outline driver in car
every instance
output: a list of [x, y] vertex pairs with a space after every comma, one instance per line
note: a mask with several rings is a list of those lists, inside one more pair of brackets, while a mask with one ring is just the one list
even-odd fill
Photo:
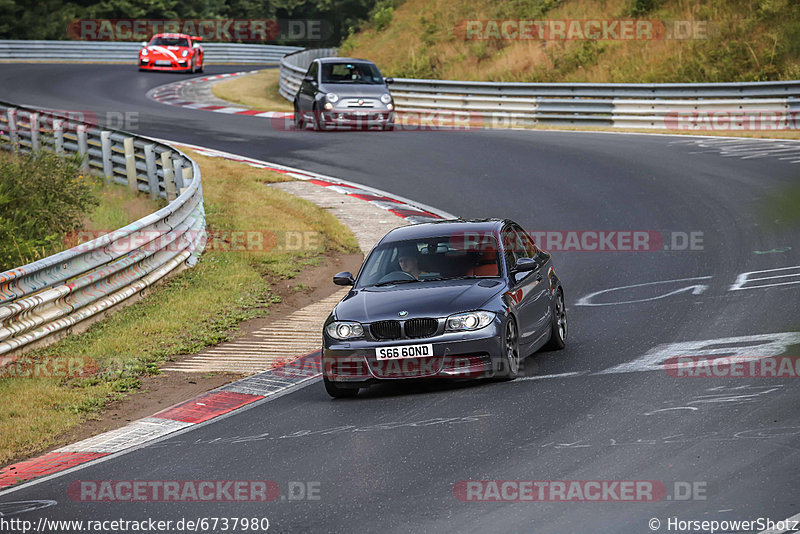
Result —
[[419, 252], [417, 248], [413, 246], [405, 247], [398, 252], [398, 262], [402, 271], [412, 276], [418, 280], [421, 273], [419, 266]]

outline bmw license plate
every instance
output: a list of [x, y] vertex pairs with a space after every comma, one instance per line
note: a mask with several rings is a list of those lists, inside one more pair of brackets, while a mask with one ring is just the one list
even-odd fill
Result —
[[417, 345], [411, 345], [388, 347], [382, 347], [376, 348], [376, 356], [378, 360], [387, 360], [409, 358], [416, 358], [429, 357], [433, 356], [433, 344], [419, 344]]
[[171, 62], [167, 60], [159, 60], [155, 61], [155, 63], [156, 66], [170, 66], [171, 64]]

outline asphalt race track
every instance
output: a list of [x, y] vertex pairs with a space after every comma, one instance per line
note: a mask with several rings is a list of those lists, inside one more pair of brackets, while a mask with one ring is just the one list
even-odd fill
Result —
[[[701, 341], [686, 351], [725, 347], [740, 355], [780, 346], [777, 352], [800, 357], [800, 291], [800, 261], [800, 221], [776, 216], [775, 204], [800, 186], [800, 165], [771, 154], [753, 158], [747, 142], [728, 154], [675, 136], [534, 131], [289, 132], [262, 118], [224, 115], [158, 104], [144, 96], [149, 89], [182, 78], [174, 74], [140, 73], [130, 66], [94, 65], [1, 64], [0, 101], [62, 109], [136, 113], [137, 133], [214, 148], [326, 174], [383, 189], [465, 217], [510, 217], [533, 231], [652, 231], [665, 238], [653, 251], [554, 251], [554, 259], [566, 292], [570, 332], [565, 351], [538, 354], [526, 361], [527, 378], [508, 383], [389, 385], [369, 390], [354, 400], [331, 401], [320, 382], [169, 439], [2, 496], [0, 502], [52, 499], [57, 505], [18, 516], [27, 519], [171, 519], [209, 517], [268, 517], [273, 532], [650, 532], [650, 518], [686, 520], [784, 519], [800, 512], [800, 384], [793, 378], [675, 378], [657, 365], [645, 371], [640, 358], [659, 345]], [[279, 499], [271, 503], [87, 503], [70, 500], [65, 489], [74, 480], [273, 480], [286, 498], [290, 482], [319, 483], [319, 499]], [[463, 502], [454, 497], [454, 484], [470, 480], [661, 480], [670, 497], [656, 502]], [[672, 250], [673, 232], [703, 236], [696, 250]], [[694, 484], [704, 490], [683, 501], [674, 492], [674, 482]], [[206, 74], [238, 71], [241, 67], [211, 67]], [[596, 291], [664, 281], [590, 296]]]

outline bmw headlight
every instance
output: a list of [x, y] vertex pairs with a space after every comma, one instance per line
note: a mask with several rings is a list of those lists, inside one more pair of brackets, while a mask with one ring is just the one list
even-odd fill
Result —
[[493, 320], [496, 314], [486, 311], [475, 311], [453, 315], [448, 317], [446, 323], [446, 331], [470, 331], [479, 329], [489, 325]]
[[187, 57], [189, 55], [189, 51], [187, 50], [183, 50], [181, 54], [182, 57]]
[[380, 100], [383, 104], [388, 104], [392, 102], [392, 98], [390, 94], [388, 93], [384, 93], [386, 94], [381, 95]]
[[326, 96], [327, 100], [332, 103], [336, 103], [339, 99], [339, 97], [337, 94], [333, 93], [327, 93]]
[[335, 321], [326, 326], [326, 331], [329, 336], [335, 339], [341, 340], [352, 339], [363, 337], [364, 332], [361, 324], [356, 322]]

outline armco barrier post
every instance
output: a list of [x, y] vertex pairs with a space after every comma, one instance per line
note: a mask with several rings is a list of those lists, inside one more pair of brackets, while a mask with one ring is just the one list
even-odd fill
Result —
[[136, 169], [136, 165], [134, 143], [134, 139], [130, 137], [125, 137], [123, 143], [125, 157], [126, 173], [129, 189], [134, 192], [138, 192], [138, 182]]
[[12, 108], [7, 109], [7, 114], [9, 133], [9, 138], [12, 150], [17, 152], [19, 145], [17, 129], [17, 110]]
[[53, 119], [54, 141], [54, 149], [55, 153], [60, 154], [64, 152], [64, 121], [57, 119]]
[[101, 143], [102, 159], [104, 178], [106, 184], [110, 183], [113, 172], [113, 166], [111, 156], [111, 132], [105, 131], [100, 132]]
[[87, 129], [85, 125], [78, 125], [76, 129], [78, 144], [78, 152], [82, 159], [81, 164], [81, 168], [84, 172], [88, 172], [89, 168], [88, 142], [87, 137]]
[[182, 192], [184, 187], [183, 178], [183, 161], [178, 158], [172, 160], [173, 166], [173, 177], [176, 189], [176, 192], [179, 196]]
[[150, 198], [156, 200], [159, 192], [157, 170], [154, 150], [155, 146], [150, 144], [144, 146], [144, 154], [145, 156], [146, 168]]
[[29, 117], [29, 124], [31, 144], [31, 149], [34, 153], [40, 149], [39, 113], [31, 113]]
[[167, 200], [171, 201], [177, 198], [175, 184], [173, 176], [172, 154], [166, 151], [161, 153], [161, 162], [163, 171], [165, 192], [166, 192]]

